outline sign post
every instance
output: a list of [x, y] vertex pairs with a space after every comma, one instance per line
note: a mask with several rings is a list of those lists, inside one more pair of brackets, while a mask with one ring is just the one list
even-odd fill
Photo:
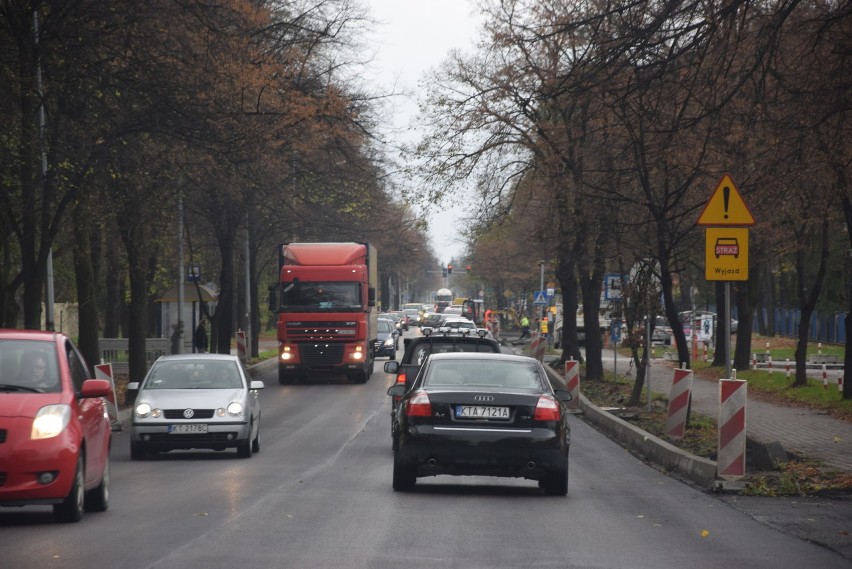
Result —
[[723, 347], [726, 366], [726, 377], [731, 377], [731, 356], [730, 333], [731, 312], [730, 299], [730, 281], [748, 281], [748, 227], [755, 224], [754, 218], [730, 176], [725, 174], [707, 203], [698, 220], [698, 225], [707, 227], [705, 234], [705, 280], [724, 281], [724, 309], [723, 318], [724, 324]]

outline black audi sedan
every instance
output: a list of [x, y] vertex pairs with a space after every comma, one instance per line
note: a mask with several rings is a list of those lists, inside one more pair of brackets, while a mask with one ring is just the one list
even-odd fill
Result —
[[567, 421], [565, 404], [572, 396], [566, 389], [553, 389], [541, 363], [530, 357], [491, 353], [456, 352], [430, 355], [407, 393], [404, 383], [388, 388], [388, 395], [402, 398], [392, 417], [394, 438], [393, 488], [397, 491], [412, 491], [418, 477], [445, 475], [474, 475], [524, 478], [538, 481], [547, 494], [564, 496], [567, 492], [570, 428]]

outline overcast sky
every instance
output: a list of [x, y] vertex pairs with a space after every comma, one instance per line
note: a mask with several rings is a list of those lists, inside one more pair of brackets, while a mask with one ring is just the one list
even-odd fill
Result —
[[[410, 98], [397, 97], [394, 102], [394, 131], [399, 131], [407, 143], [420, 139], [416, 132], [408, 130], [411, 120], [417, 112], [417, 98], [423, 94], [418, 82], [426, 71], [439, 65], [451, 49], [469, 50], [474, 44], [478, 22], [472, 0], [363, 0], [371, 11], [373, 18], [380, 22], [374, 34], [375, 44], [369, 46], [377, 52], [372, 65], [378, 81], [386, 91], [410, 92], [415, 95]], [[458, 257], [464, 249], [456, 229], [460, 223], [461, 209], [429, 213], [429, 223], [432, 246], [440, 261], [446, 262], [454, 255]]]

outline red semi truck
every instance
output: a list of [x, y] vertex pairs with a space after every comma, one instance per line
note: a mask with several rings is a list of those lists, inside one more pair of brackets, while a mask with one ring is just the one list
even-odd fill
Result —
[[374, 365], [373, 348], [377, 339], [376, 285], [378, 274], [376, 249], [368, 243], [286, 243], [279, 246], [279, 282], [270, 286], [269, 310], [278, 313], [277, 336], [279, 344], [278, 369], [280, 384], [286, 384], [315, 374], [345, 374], [350, 382], [366, 383], [372, 373]]

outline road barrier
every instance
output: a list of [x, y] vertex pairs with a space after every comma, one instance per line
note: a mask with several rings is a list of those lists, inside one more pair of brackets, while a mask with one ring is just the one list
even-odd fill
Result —
[[565, 362], [565, 374], [566, 387], [572, 396], [572, 400], [566, 405], [571, 409], [578, 409], [580, 405], [580, 389], [579, 366], [579, 361], [576, 361], [572, 358]]
[[671, 438], [680, 439], [684, 436], [694, 375], [692, 370], [682, 368], [674, 370], [674, 376], [669, 399], [668, 412], [664, 430], [665, 434]]
[[746, 443], [746, 421], [747, 383], [742, 380], [737, 380], [735, 370], [732, 371], [733, 379], [720, 379], [720, 405], [718, 427], [717, 462], [718, 477], [728, 480], [735, 480], [741, 478], [745, 475]]
[[534, 358], [541, 362], [543, 362], [544, 355], [547, 342], [543, 334], [537, 332], [533, 332], [531, 337], [530, 348], [530, 355]]
[[107, 379], [111, 386], [111, 395], [106, 397], [106, 409], [111, 425], [112, 431], [118, 431], [122, 429], [118, 411], [113, 370], [111, 363], [102, 363], [95, 365], [95, 379]]

